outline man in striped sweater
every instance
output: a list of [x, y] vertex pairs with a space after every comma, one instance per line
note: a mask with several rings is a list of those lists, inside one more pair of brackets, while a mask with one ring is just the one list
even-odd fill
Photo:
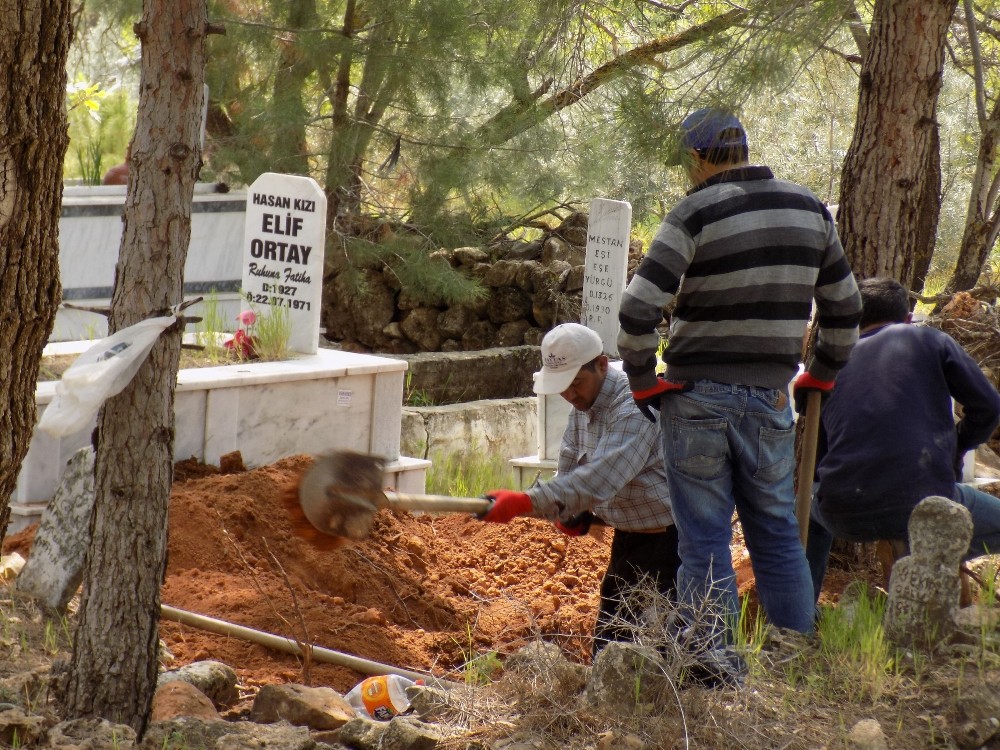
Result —
[[[730, 624], [736, 621], [738, 598], [730, 550], [733, 509], [739, 516], [763, 608], [773, 625], [811, 632], [814, 612], [812, 585], [794, 514], [794, 426], [786, 388], [798, 369], [804, 333], [815, 301], [819, 331], [814, 356], [793, 386], [796, 403], [807, 390], [830, 391], [857, 338], [861, 304], [857, 286], [828, 210], [808, 189], [776, 178], [768, 167], [749, 165], [745, 130], [737, 118], [718, 109], [694, 111], [682, 124], [683, 163], [694, 186], [664, 220], [622, 299], [618, 345], [636, 402], [651, 421], [659, 417], [681, 562], [677, 585], [683, 600], [700, 604], [706, 597], [717, 601]], [[662, 308], [676, 296], [665, 360], [666, 378], [655, 373]], [[721, 642], [727, 634], [721, 627], [716, 634]]]

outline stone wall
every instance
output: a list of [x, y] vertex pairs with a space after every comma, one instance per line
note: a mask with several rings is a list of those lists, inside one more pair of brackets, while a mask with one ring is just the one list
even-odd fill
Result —
[[[345, 274], [336, 275], [325, 284], [323, 318], [327, 338], [348, 348], [391, 354], [409, 354], [424, 351], [456, 352], [539, 344], [544, 333], [561, 322], [580, 322], [588, 214], [574, 213], [537, 240], [508, 242], [486, 248], [469, 247], [436, 251], [431, 258], [446, 260], [455, 270], [479, 281], [487, 292], [481, 300], [451, 306], [440, 300], [420, 300], [402, 290], [395, 274], [381, 264], [370, 264], [360, 270], [366, 294], [360, 296]], [[629, 278], [641, 259], [642, 243], [634, 240], [630, 245], [628, 269]]]

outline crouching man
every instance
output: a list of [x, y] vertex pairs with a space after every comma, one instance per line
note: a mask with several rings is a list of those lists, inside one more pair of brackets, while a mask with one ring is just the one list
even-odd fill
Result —
[[[934, 328], [909, 324], [911, 319], [906, 289], [892, 278], [872, 278], [858, 283], [862, 300], [861, 337], [822, 410], [817, 468], [818, 486], [808, 535], [807, 554], [817, 599], [834, 536], [853, 541], [906, 540], [910, 513], [923, 498], [933, 495], [949, 498], [969, 509], [973, 523], [973, 537], [965, 559], [1000, 551], [1000, 499], [960, 483], [964, 454], [988, 439], [1000, 422], [1000, 395], [970, 356], [950, 336]], [[952, 398], [963, 407], [963, 417], [955, 424]]]
[[505, 523], [517, 516], [532, 515], [554, 520], [557, 529], [573, 537], [586, 533], [592, 521], [614, 527], [609, 564], [601, 585], [601, 601], [594, 634], [593, 655], [611, 640], [629, 640], [631, 628], [615, 626], [636, 622], [622, 595], [644, 578], [655, 580], [661, 593], [673, 596], [680, 561], [677, 549], [677, 532], [673, 524], [658, 428], [643, 416], [636, 405], [625, 374], [610, 367], [599, 335], [583, 325], [567, 323], [550, 330], [541, 343], [543, 367], [533, 380], [535, 393], [547, 395], [559, 394], [574, 407], [561, 443], [556, 477], [525, 492], [500, 489], [487, 494], [495, 500], [484, 521]]

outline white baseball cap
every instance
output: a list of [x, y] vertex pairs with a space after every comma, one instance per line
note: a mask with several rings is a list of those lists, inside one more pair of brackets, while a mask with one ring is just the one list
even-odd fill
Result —
[[541, 342], [542, 370], [533, 374], [533, 389], [536, 394], [548, 395], [559, 394], [566, 390], [574, 380], [581, 366], [588, 363], [603, 353], [603, 342], [597, 333], [583, 325], [574, 323], [566, 323], [555, 327], [546, 334]]

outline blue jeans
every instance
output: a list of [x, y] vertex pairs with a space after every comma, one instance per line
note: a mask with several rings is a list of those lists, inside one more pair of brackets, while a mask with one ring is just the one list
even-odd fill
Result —
[[[817, 600], [824, 578], [832, 544], [834, 537], [856, 542], [872, 542], [884, 539], [897, 539], [908, 540], [907, 526], [911, 509], [902, 509], [896, 513], [882, 513], [869, 516], [833, 517], [824, 514], [815, 496], [812, 505], [807, 545], [807, 558]], [[1000, 553], [1000, 499], [964, 484], [956, 484], [955, 494], [952, 499], [969, 510], [973, 524], [973, 536], [964, 559], [968, 560], [982, 555]], [[873, 507], [877, 508], [877, 501], [873, 500]]]
[[716, 599], [729, 623], [736, 623], [738, 596], [730, 549], [734, 508], [740, 520], [756, 581], [759, 599], [771, 624], [809, 633], [813, 626], [813, 595], [808, 566], [798, 533], [793, 485], [794, 459], [794, 422], [785, 391], [697, 380], [692, 391], [663, 398], [661, 410], [661, 431], [674, 517], [679, 533], [679, 550], [682, 563], [678, 575], [678, 590], [683, 601], [696, 604], [708, 597]]

